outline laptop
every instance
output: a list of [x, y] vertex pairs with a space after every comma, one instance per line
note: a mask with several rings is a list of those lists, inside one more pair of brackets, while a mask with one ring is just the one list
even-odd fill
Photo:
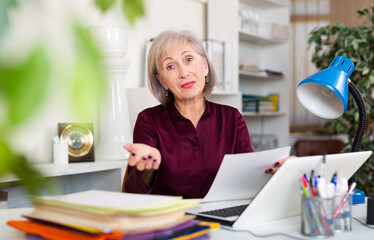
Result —
[[[234, 229], [245, 229], [249, 226], [269, 221], [293, 216], [300, 215], [301, 211], [301, 191], [299, 185], [299, 178], [305, 173], [309, 175], [312, 169], [315, 171], [315, 175], [319, 175], [319, 169], [321, 168], [323, 156], [319, 155], [312, 156], [292, 158], [288, 159], [257, 193], [253, 198], [229, 200], [230, 196], [228, 194], [226, 200], [212, 201], [208, 203], [203, 200], [199, 206], [190, 209], [186, 212], [194, 214], [200, 219], [219, 222], [225, 225], [230, 226]], [[337, 171], [338, 177], [344, 177], [349, 179], [371, 155], [372, 151], [364, 151], [360, 152], [334, 154], [326, 155], [325, 177], [328, 179]], [[217, 216], [217, 212], [220, 212], [222, 208], [232, 208], [240, 205], [242, 212], [232, 216], [226, 217]], [[230, 164], [225, 163], [226, 157], [220, 167], [226, 167], [231, 166], [231, 170], [235, 172], [236, 164], [232, 158]], [[232, 180], [227, 177], [225, 185], [228, 190]], [[249, 175], [236, 176], [244, 180], [252, 177]], [[216, 177], [220, 177], [221, 168]], [[250, 160], [246, 164], [251, 165]], [[237, 178], [233, 184], [237, 184]]]

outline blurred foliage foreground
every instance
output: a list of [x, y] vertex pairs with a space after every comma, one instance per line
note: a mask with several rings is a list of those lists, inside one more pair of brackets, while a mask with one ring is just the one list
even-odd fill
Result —
[[[33, 116], [42, 105], [46, 98], [51, 80], [52, 71], [55, 70], [52, 66], [54, 58], [46, 42], [34, 43], [27, 53], [23, 53], [20, 59], [9, 61], [4, 55], [0, 55], [0, 101], [1, 105], [0, 124], [0, 178], [10, 174], [15, 175], [25, 187], [28, 193], [37, 194], [44, 190], [53, 188], [43, 177], [27, 160], [24, 156], [20, 156], [12, 149], [8, 140], [14, 130]], [[67, 23], [72, 34], [74, 52], [76, 57], [70, 79], [65, 80], [70, 84], [68, 89], [74, 101], [69, 103], [74, 112], [78, 117], [83, 115], [90, 116], [101, 101], [106, 86], [104, 73], [99, 52], [93, 40], [89, 38], [86, 29], [76, 20], [69, 18]], [[0, 43], [7, 33], [9, 11], [17, 8], [22, 1], [8, 0], [1, 0], [0, 13]], [[142, 0], [122, 0], [124, 13], [131, 25], [138, 16], [144, 15], [144, 8]], [[116, 0], [93, 0], [92, 4], [104, 13], [115, 4]], [[33, 2], [37, 4], [38, 0]]]
[[[314, 47], [314, 51], [312, 61], [319, 69], [326, 69], [336, 56], [345, 56], [354, 62], [355, 69], [350, 78], [353, 83], [354, 83], [361, 93], [366, 105], [367, 111], [368, 123], [367, 130], [360, 148], [362, 150], [370, 150], [374, 152], [373, 129], [373, 124], [370, 119], [374, 119], [374, 99], [373, 95], [374, 79], [374, 5], [369, 9], [365, 9], [357, 11], [358, 15], [367, 19], [363, 25], [351, 27], [338, 23], [331, 26], [327, 26], [314, 30], [310, 33], [309, 44]], [[326, 122], [325, 128], [337, 133], [347, 133], [349, 140], [345, 147], [346, 152], [350, 152], [356, 132], [359, 115], [357, 107], [352, 95], [349, 94], [348, 104], [346, 113], [341, 117], [333, 121]], [[367, 196], [374, 191], [374, 158], [372, 155], [369, 160], [359, 169], [356, 175], [358, 185], [357, 188], [363, 190]]]

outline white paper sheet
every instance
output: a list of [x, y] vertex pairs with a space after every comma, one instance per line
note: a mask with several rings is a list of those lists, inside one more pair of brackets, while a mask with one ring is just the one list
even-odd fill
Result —
[[270, 150], [248, 153], [225, 155], [219, 170], [209, 191], [202, 201], [202, 202], [221, 201], [237, 199], [244, 199], [253, 198], [264, 185], [270, 179], [271, 175], [265, 173], [265, 169], [271, 166], [277, 160], [289, 156], [290, 150], [290, 146], [284, 147]]
[[181, 199], [179, 197], [158, 195], [142, 194], [126, 193], [116, 192], [97, 190], [88, 190], [88, 191], [56, 196], [49, 196], [39, 197], [40, 199], [51, 200], [62, 202], [68, 204], [75, 204], [90, 207], [94, 207], [114, 209], [130, 209], [130, 210], [135, 208], [139, 210], [153, 208], [151, 207], [160, 204], [165, 204], [163, 206], [167, 206], [167, 203], [173, 203], [173, 201], [178, 201]]

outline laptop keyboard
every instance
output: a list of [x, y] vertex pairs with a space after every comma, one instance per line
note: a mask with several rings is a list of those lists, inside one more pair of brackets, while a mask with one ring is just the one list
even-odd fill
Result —
[[240, 205], [232, 207], [219, 209], [209, 211], [201, 212], [199, 213], [202, 214], [211, 215], [220, 217], [224, 217], [239, 216], [245, 210], [248, 205], [249, 204], [244, 204], [246, 205]]

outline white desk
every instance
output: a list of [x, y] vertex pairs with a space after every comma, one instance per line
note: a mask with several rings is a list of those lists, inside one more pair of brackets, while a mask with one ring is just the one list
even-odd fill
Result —
[[[249, 230], [256, 234], [262, 235], [274, 233], [285, 233], [301, 239], [317, 239], [315, 238], [308, 238], [300, 234], [300, 216], [278, 220], [249, 227], [248, 230]], [[20, 209], [14, 209], [0, 210], [0, 240], [26, 240], [24, 233], [6, 225], [6, 222], [11, 219], [16, 220], [22, 219], [21, 214], [32, 211], [32, 208], [24, 208]], [[332, 238], [326, 238], [329, 239], [334, 239], [350, 240], [354, 239], [367, 240], [374, 240], [374, 229], [370, 229], [353, 220], [353, 231], [346, 233], [337, 234]], [[234, 232], [223, 229], [218, 229], [209, 234], [212, 240], [236, 240], [259, 239], [263, 239], [252, 236], [250, 233], [242, 232]], [[366, 223], [366, 205], [353, 206], [353, 216]], [[290, 239], [290, 238], [278, 235], [267, 239], [273, 239], [275, 240]]]

